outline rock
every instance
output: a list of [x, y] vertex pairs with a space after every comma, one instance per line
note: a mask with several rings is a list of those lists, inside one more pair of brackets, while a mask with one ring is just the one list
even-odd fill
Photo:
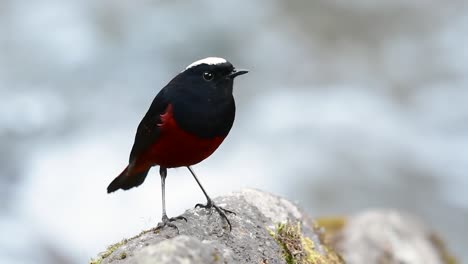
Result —
[[148, 264], [157, 263], [210, 263], [214, 262], [225, 263], [229, 260], [224, 258], [217, 249], [208, 243], [204, 243], [195, 238], [184, 235], [180, 235], [170, 239], [166, 240], [156, 244], [150, 245], [142, 249], [136, 256], [136, 263]]
[[[329, 228], [328, 237], [336, 249], [341, 254], [348, 264], [374, 263], [391, 264], [409, 263], [412, 264], [451, 264], [456, 263], [455, 259], [449, 254], [444, 245], [437, 235], [433, 232], [419, 220], [409, 214], [393, 210], [372, 210], [355, 215], [342, 220], [340, 225], [335, 225], [341, 221], [331, 221], [334, 224]], [[322, 221], [320, 223], [325, 227], [330, 221]]]
[[[187, 210], [183, 215], [188, 221], [180, 220], [173, 222], [178, 226], [179, 234], [174, 228], [166, 227], [161, 230], [152, 229], [113, 245], [91, 262], [93, 264], [102, 264], [111, 263], [115, 264], [186, 263], [266, 263], [270, 264], [281, 263], [345, 263], [324, 241], [323, 229], [315, 226], [309, 217], [296, 206], [287, 200], [258, 190], [247, 189], [234, 194], [215, 199], [215, 203], [230, 210], [235, 211], [236, 215], [228, 214], [232, 227], [232, 232], [226, 226], [226, 222], [216, 213], [201, 208]], [[297, 262], [290, 262], [293, 258]]]
[[200, 208], [187, 210], [183, 215], [188, 221], [181, 220], [174, 222], [178, 227], [179, 233], [173, 228], [166, 227], [161, 230], [154, 229], [145, 231], [136, 236], [113, 245], [91, 262], [91, 264], [147, 264], [160, 263], [164, 264], [191, 263], [268, 263], [329, 264], [342, 263], [355, 264], [391, 264], [395, 263], [414, 264], [455, 264], [455, 259], [448, 254], [441, 240], [420, 221], [407, 214], [391, 210], [372, 210], [348, 217], [332, 218], [320, 218], [314, 221], [304, 212], [286, 199], [256, 190], [247, 189], [233, 194], [215, 199], [216, 204], [237, 213], [228, 215], [232, 225], [232, 232], [227, 228], [226, 223], [216, 212]]

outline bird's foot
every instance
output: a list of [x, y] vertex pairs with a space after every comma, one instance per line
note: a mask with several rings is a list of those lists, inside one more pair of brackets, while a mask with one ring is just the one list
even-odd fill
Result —
[[179, 231], [178, 227], [174, 224], [171, 222], [179, 220], [185, 220], [187, 223], [187, 219], [185, 217], [181, 216], [174, 217], [168, 218], [167, 215], [164, 214], [162, 218], [162, 222], [158, 223], [156, 230], [160, 230], [166, 226], [176, 229], [177, 233], [179, 233]]
[[196, 208], [200, 207], [201, 208], [209, 209], [211, 214], [212, 211], [211, 210], [213, 208], [217, 211], [222, 218], [225, 219], [229, 226], [229, 230], [232, 231], [232, 226], [226, 214], [234, 214], [235, 216], [235, 212], [229, 210], [216, 205], [212, 200], [208, 200], [207, 204], [206, 205], [202, 204], [196, 204], [195, 207]]

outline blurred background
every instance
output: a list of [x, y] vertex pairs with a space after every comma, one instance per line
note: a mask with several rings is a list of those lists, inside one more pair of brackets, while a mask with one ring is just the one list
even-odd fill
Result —
[[[106, 194], [107, 184], [125, 168], [137, 126], [157, 92], [174, 76], [193, 61], [209, 56], [223, 56], [239, 68], [251, 69], [249, 74], [236, 79], [235, 92], [238, 110], [234, 126], [228, 138], [213, 156], [195, 167], [209, 194], [216, 197], [249, 186], [282, 195], [298, 203], [314, 216], [351, 214], [368, 208], [391, 207], [409, 211], [421, 217], [439, 233], [459, 259], [468, 259], [468, 100], [468, 1], [340, 0], [262, 1], [151, 1], [109, 0], [43, 1], [1, 0], [0, 8], [0, 263], [85, 263], [108, 245], [156, 225], [161, 219], [160, 179], [156, 170], [152, 170], [144, 185], [130, 191]], [[169, 170], [167, 185], [168, 215], [175, 216], [205, 199], [186, 169]]]

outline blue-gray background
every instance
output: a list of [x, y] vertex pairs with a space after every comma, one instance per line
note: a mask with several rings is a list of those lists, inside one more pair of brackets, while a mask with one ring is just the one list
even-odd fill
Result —
[[[251, 69], [250, 73], [237, 79], [235, 85], [238, 114], [230, 136], [215, 154], [195, 168], [210, 194], [216, 196], [245, 187], [253, 187], [277, 193], [296, 201], [313, 215], [347, 214], [374, 207], [393, 207], [414, 212], [437, 230], [460, 258], [468, 258], [468, 191], [468, 6], [466, 1], [344, 0], [286, 1], [148, 1], [114, 0], [46, 1], [2, 0], [0, 7], [0, 263], [84, 263], [109, 244], [154, 226], [161, 217], [159, 177], [154, 169], [143, 186], [131, 191], [106, 195], [106, 185], [124, 168], [138, 123], [155, 95], [172, 77], [193, 61], [208, 56], [223, 56], [239, 67]], [[167, 185], [168, 214], [174, 216], [205, 199], [186, 169], [170, 170]]]

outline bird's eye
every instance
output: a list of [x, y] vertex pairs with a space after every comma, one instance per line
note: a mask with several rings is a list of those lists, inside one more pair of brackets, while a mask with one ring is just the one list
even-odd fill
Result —
[[213, 73], [208, 71], [209, 72], [205, 72], [203, 73], [203, 77], [206, 81], [210, 81], [213, 80], [214, 76], [214, 75]]

